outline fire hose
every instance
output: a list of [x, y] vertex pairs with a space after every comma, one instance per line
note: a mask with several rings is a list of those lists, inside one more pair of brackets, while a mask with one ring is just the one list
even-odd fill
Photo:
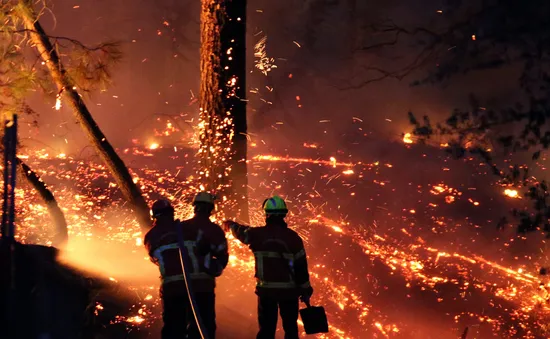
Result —
[[204, 327], [198, 308], [194, 295], [192, 287], [191, 281], [188, 270], [185, 268], [190, 267], [189, 260], [187, 256], [187, 252], [185, 250], [185, 244], [182, 231], [181, 224], [176, 225], [178, 236], [178, 241], [180, 257], [180, 262], [182, 269], [185, 284], [187, 293], [196, 324], [200, 335], [202, 339], [208, 339], [208, 335]]

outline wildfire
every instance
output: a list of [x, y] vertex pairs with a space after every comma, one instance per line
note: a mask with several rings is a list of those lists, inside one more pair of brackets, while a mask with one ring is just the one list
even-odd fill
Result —
[[411, 139], [412, 135], [411, 133], [405, 133], [403, 137], [403, 142], [407, 144], [412, 144], [413, 142], [412, 137]]
[[[344, 163], [333, 157], [326, 160], [270, 155], [256, 155], [250, 159], [255, 173], [267, 172], [266, 179], [255, 186], [267, 195], [284, 189], [273, 171], [285, 172], [283, 178], [297, 177], [299, 184], [288, 183], [286, 187], [294, 191], [289, 200], [292, 212], [289, 222], [304, 238], [310, 259], [312, 283], [316, 291], [315, 302], [326, 307], [331, 323], [331, 333], [324, 338], [367, 338], [373, 330], [387, 337], [410, 334], [410, 325], [384, 313], [379, 307], [379, 295], [393, 296], [402, 293], [404, 299], [420, 290], [427, 296], [432, 295], [437, 304], [444, 305], [481, 297], [492, 301], [479, 310], [465, 310], [451, 306], [448, 311], [452, 320], [461, 324], [465, 322], [488, 329], [498, 338], [512, 336], [515, 327], [537, 328], [537, 321], [531, 318], [532, 311], [542, 312], [544, 318], [550, 315], [550, 309], [546, 303], [547, 293], [539, 287], [539, 278], [532, 274], [533, 270], [526, 265], [509, 265], [470, 252], [467, 248], [451, 249], [434, 246], [442, 242], [427, 238], [413, 221], [427, 213], [422, 206], [402, 207], [406, 213], [387, 221], [396, 225], [394, 229], [351, 222], [333, 210], [324, 210], [334, 202], [335, 208], [342, 203], [330, 197], [333, 191], [340, 190], [348, 195], [367, 178], [372, 182], [375, 176], [394, 170], [396, 166], [375, 161], [371, 163]], [[110, 185], [105, 166], [66, 155], [63, 159], [42, 152], [28, 154], [30, 161], [58, 182], [54, 187], [54, 192], [64, 211], [70, 228], [70, 238], [88, 240], [100, 237], [113, 244], [120, 243], [135, 249], [137, 260], [145, 265], [142, 240], [143, 234], [130, 213], [114, 209], [116, 186]], [[193, 213], [188, 199], [200, 188], [191, 173], [180, 174], [188, 165], [182, 161], [189, 158], [179, 150], [175, 154], [183, 163], [174, 169], [139, 168], [133, 173], [146, 197], [166, 196], [173, 201], [181, 219]], [[235, 292], [242, 290], [252, 293], [254, 262], [247, 247], [228, 235], [230, 247], [230, 267], [218, 287], [217, 293], [234, 296], [235, 305], [239, 305], [242, 294]], [[28, 241], [34, 236], [49, 242], [49, 216], [35, 193], [25, 188], [17, 191], [21, 222], [19, 240]], [[137, 285], [131, 288], [140, 292], [142, 304], [118, 320], [132, 326], [142, 326], [158, 320], [158, 309], [148, 307], [159, 303], [151, 291], [157, 286]], [[426, 196], [436, 201], [444, 199], [448, 203], [463, 199], [474, 205], [481, 200], [439, 181], [425, 189]], [[462, 227], [443, 218], [434, 219], [433, 232], [455, 232]], [[382, 191], [392, 190], [392, 181], [387, 178], [378, 178], [372, 185]], [[375, 270], [369, 263], [383, 266], [398, 283], [390, 285], [383, 281], [385, 270]], [[364, 204], [386, 210], [371, 188], [367, 195], [377, 198]], [[137, 159], [149, 159], [142, 148], [127, 152]], [[328, 239], [326, 244], [316, 249], [315, 241], [319, 236]], [[115, 283], [123, 279], [114, 271], [110, 279]], [[301, 186], [308, 176], [312, 179], [312, 187]], [[261, 224], [262, 216], [252, 215], [254, 223]], [[363, 264], [351, 268], [347, 268], [348, 261]], [[429, 201], [424, 204], [434, 209], [439, 205]], [[106, 179], [108, 183], [98, 186], [98, 178]], [[247, 281], [247, 285], [236, 285], [234, 281]], [[98, 304], [95, 311], [100, 312], [106, 307]], [[259, 205], [259, 201], [252, 201], [251, 206]], [[118, 222], [113, 224], [113, 214]]]

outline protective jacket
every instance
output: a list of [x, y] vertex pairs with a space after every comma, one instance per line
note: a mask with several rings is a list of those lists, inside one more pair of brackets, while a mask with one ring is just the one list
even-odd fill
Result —
[[215, 284], [215, 278], [221, 274], [228, 261], [228, 252], [225, 234], [219, 226], [211, 222], [207, 217], [196, 216], [191, 219], [180, 222], [179, 220], [155, 224], [153, 228], [146, 234], [144, 242], [152, 261], [159, 266], [162, 281], [161, 292], [162, 296], [171, 295], [187, 295], [182, 271], [179, 251], [177, 227], [181, 228], [185, 252], [191, 265], [188, 269], [192, 282], [193, 292], [214, 292]]
[[255, 259], [256, 294], [260, 296], [268, 296], [276, 298], [294, 298], [306, 294], [311, 295], [312, 289], [310, 284], [306, 254], [302, 239], [295, 231], [291, 230], [283, 220], [272, 221], [268, 220], [267, 226], [258, 227], [250, 227], [233, 223], [230, 227], [234, 236], [242, 242], [248, 245], [253, 252]]

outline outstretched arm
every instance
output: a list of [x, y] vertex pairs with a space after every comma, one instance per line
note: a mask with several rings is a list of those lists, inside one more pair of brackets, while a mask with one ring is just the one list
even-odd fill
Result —
[[250, 226], [247, 226], [241, 225], [233, 221], [224, 221], [224, 230], [229, 231], [230, 229], [233, 235], [233, 236], [243, 243], [248, 245], [250, 243], [249, 240], [249, 232]]

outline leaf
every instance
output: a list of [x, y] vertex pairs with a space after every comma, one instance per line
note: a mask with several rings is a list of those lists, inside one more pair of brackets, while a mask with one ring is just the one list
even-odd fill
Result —
[[419, 124], [417, 120], [412, 112], [409, 112], [408, 115], [409, 120], [412, 125], [418, 126]]

